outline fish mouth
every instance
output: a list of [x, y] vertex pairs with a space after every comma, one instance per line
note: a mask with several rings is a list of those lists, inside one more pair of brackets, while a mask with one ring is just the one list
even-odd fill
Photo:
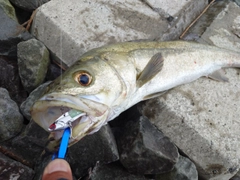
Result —
[[94, 132], [98, 131], [102, 126], [102, 125], [106, 123], [108, 108], [105, 104], [97, 102], [84, 98], [76, 96], [67, 95], [52, 93], [53, 94], [46, 95], [41, 98], [35, 102], [31, 110], [31, 114], [34, 121], [45, 130], [51, 132], [52, 137], [56, 140], [60, 140], [63, 133], [63, 129], [58, 130], [54, 131], [49, 130], [49, 127], [61, 116], [65, 113], [71, 110], [76, 110], [84, 113], [78, 118], [71, 123], [71, 137], [69, 143], [70, 145], [76, 143], [85, 136]]

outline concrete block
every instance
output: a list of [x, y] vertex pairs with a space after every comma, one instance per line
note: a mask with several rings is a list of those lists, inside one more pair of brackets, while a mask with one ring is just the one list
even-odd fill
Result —
[[229, 2], [225, 9], [224, 9], [217, 15], [215, 19], [202, 35], [200, 40], [198, 41], [205, 43], [211, 44], [220, 47], [237, 51], [239, 51], [240, 47], [240, 8], [237, 4], [233, 2]]
[[180, 148], [196, 165], [200, 176], [208, 180], [228, 180], [238, 172], [240, 165], [240, 134], [239, 130], [240, 124], [240, 113], [239, 109], [240, 103], [240, 78], [238, 69], [226, 69], [226, 75], [229, 79], [229, 82], [219, 82], [205, 78], [201, 78], [192, 83], [180, 86], [171, 90], [161, 97], [147, 101], [139, 107], [144, 115], [148, 117], [153, 124], [154, 124]]
[[[63, 61], [65, 65], [70, 66], [74, 62], [85, 52], [93, 48], [112, 43], [117, 42], [144, 39], [154, 39], [167, 40], [177, 38], [185, 27], [196, 17], [206, 4], [208, 0], [200, 0], [196, 1], [192, 0], [184, 1], [184, 3], [176, 3], [174, 8], [172, 8], [173, 5], [165, 0], [157, 1], [129, 1], [115, 0], [111, 1], [103, 0], [87, 0], [83, 1], [65, 0], [53, 0], [39, 7], [32, 26], [32, 34], [38, 39], [44, 43], [56, 57]], [[161, 12], [157, 10], [160, 7], [164, 7]], [[164, 14], [169, 14], [169, 16], [165, 16]]]

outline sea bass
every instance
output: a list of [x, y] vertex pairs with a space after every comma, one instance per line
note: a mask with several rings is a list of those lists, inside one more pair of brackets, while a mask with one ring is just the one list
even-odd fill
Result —
[[[138, 102], [158, 96], [170, 89], [183, 84], [191, 82], [203, 76], [211, 77], [218, 80], [227, 81], [227, 79], [221, 71], [221, 67], [240, 67], [240, 53], [212, 46], [200, 44], [192, 42], [176, 41], [170, 42], [127, 42], [110, 45], [94, 49], [86, 53], [59, 77], [48, 86], [45, 93], [32, 107], [31, 114], [34, 121], [47, 131], [54, 122], [65, 113], [71, 110], [75, 110], [82, 113], [79, 118], [72, 122], [72, 133], [69, 145], [72, 145], [87, 135], [98, 131], [101, 127], [124, 111]], [[55, 131], [51, 133], [52, 140], [47, 148], [51, 151], [58, 147], [62, 135], [62, 131]]]

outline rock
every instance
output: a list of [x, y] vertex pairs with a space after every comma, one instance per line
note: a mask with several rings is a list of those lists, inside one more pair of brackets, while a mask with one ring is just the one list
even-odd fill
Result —
[[39, 160], [41, 155], [44, 150], [48, 140], [49, 133], [44, 130], [38, 125], [33, 121], [31, 121], [20, 135], [14, 138], [8, 146], [8, 147], [12, 147], [11, 148], [12, 153], [16, 156], [21, 157], [33, 168], [38, 159]]
[[87, 174], [89, 168], [94, 167], [97, 162], [102, 163], [100, 164], [109, 163], [115, 161], [117, 161], [119, 158], [117, 147], [112, 133], [111, 130], [108, 125], [105, 125], [97, 132], [91, 135], [85, 137], [76, 144], [72, 146], [68, 149], [67, 159], [71, 166], [73, 172], [78, 178], [83, 176], [83, 175]]
[[180, 155], [179, 160], [175, 165], [173, 171], [169, 172], [170, 173], [161, 174], [157, 175], [155, 179], [158, 180], [198, 180], [198, 173], [196, 169], [196, 167], [193, 162], [191, 162], [188, 158], [181, 156]]
[[26, 99], [27, 95], [21, 83], [21, 80], [18, 73], [17, 59], [14, 58], [14, 59], [9, 58], [0, 56], [0, 87], [7, 89], [11, 98], [12, 99], [20, 106], [21, 103]]
[[0, 88], [0, 131], [0, 142], [11, 138], [17, 135], [21, 130], [23, 126], [23, 118], [19, 111], [17, 104], [12, 100], [10, 98], [7, 90], [3, 88]]
[[27, 41], [19, 43], [18, 46], [18, 60], [19, 74], [24, 87], [29, 93], [41, 84], [43, 83], [47, 72], [48, 67], [50, 62], [49, 53], [45, 46], [39, 41], [35, 39], [32, 39]]
[[125, 169], [124, 168], [120, 163], [116, 163], [116, 162], [114, 163], [107, 164], [105, 165], [101, 165], [97, 164], [92, 171], [89, 178], [92, 180], [114, 180], [146, 180], [146, 178], [145, 177], [141, 175], [137, 175], [131, 174]]
[[29, 97], [21, 104], [20, 109], [25, 118], [29, 120], [30, 122], [31, 118], [30, 110], [36, 100], [38, 100], [43, 94], [48, 84], [52, 83], [50, 82], [51, 81], [47, 82], [41, 85], [30, 93]]
[[226, 69], [226, 75], [229, 79], [229, 83], [219, 82], [205, 78], [201, 78], [189, 84], [184, 85], [175, 88], [164, 95], [158, 98], [147, 101], [144, 103], [139, 104], [139, 108], [143, 114], [167, 136], [194, 162], [197, 167], [200, 176], [209, 180], [224, 180], [229, 179], [236, 174], [240, 166], [240, 150], [239, 152], [240, 143], [238, 139], [239, 129], [239, 120], [240, 112], [237, 110], [240, 105], [240, 98], [239, 94], [240, 80], [239, 71], [235, 69]]
[[7, 157], [0, 152], [0, 163], [1, 175], [0, 173], [1, 179], [17, 180], [26, 179], [32, 179], [34, 175], [34, 171], [28, 167]]
[[231, 180], [240, 180], [240, 170], [235, 176], [230, 179]]
[[[230, 49], [235, 51], [239, 51], [240, 47], [240, 7], [236, 4], [232, 2], [229, 2], [224, 9], [220, 12], [219, 13], [211, 24], [203, 34], [200, 39], [199, 42], [211, 44], [220, 47], [227, 49]], [[232, 12], [230, 13], [227, 12]]]
[[144, 117], [140, 117], [138, 121], [129, 121], [125, 126], [124, 131], [122, 135], [118, 140], [118, 145], [120, 157], [120, 161], [126, 169], [130, 172], [137, 174], [157, 174], [167, 172], [172, 170], [174, 166], [178, 159], [179, 154], [177, 149], [175, 145], [169, 141], [167, 137], [155, 127]]
[[48, 157], [42, 158], [41, 161], [37, 161], [34, 168], [35, 173], [34, 178], [33, 180], [42, 180], [42, 175], [45, 168], [50, 161], [51, 163], [51, 158], [49, 155]]
[[46, 77], [46, 80], [51, 81], [55, 80], [56, 78], [62, 74], [65, 70], [61, 69], [60, 67], [55, 64], [51, 63], [48, 70]]
[[32, 38], [32, 36], [27, 32], [26, 32], [24, 28], [18, 24], [14, 9], [12, 5], [10, 4], [8, 0], [0, 0], [0, 15], [1, 19], [0, 24], [1, 29], [0, 36], [0, 55], [15, 56], [16, 58], [17, 54], [17, 44], [22, 41]]
[[32, 11], [36, 9], [45, 3], [51, 0], [23, 0], [25, 1], [19, 0], [10, 0], [10, 2], [18, 7], [27, 11]]
[[119, 0], [112, 1], [102, 0], [91, 0], [82, 1], [66, 0], [61, 3], [57, 0], [52, 0], [40, 7], [36, 15], [32, 26], [31, 33], [38, 39], [44, 43], [56, 58], [62, 60], [64, 65], [69, 66], [73, 64], [83, 53], [91, 49], [107, 44], [118, 42], [142, 39], [158, 39], [165, 40], [176, 39], [188, 25], [200, 12], [205, 6], [207, 4], [207, 0], [200, 0], [196, 1], [192, 0], [186, 1], [179, 1], [175, 0], [173, 4], [166, 1], [153, 1], [149, 0], [141, 1], [135, 1], [131, 2], [126, 0], [125, 1]]

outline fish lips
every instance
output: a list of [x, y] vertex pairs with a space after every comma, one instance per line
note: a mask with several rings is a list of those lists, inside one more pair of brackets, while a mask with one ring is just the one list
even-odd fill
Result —
[[[46, 95], [41, 98], [35, 102], [31, 110], [31, 114], [34, 121], [44, 129], [47, 131], [50, 125], [63, 114], [71, 109], [75, 109], [86, 113], [86, 115], [76, 120], [76, 122], [73, 122], [72, 136], [77, 140], [86, 135], [95, 129], [99, 129], [98, 125], [99, 126], [105, 123], [106, 118], [109, 107], [107, 105], [84, 98], [77, 96], [68, 95], [56, 93], [53, 93]], [[60, 139], [62, 133], [56, 133], [55, 139]]]

